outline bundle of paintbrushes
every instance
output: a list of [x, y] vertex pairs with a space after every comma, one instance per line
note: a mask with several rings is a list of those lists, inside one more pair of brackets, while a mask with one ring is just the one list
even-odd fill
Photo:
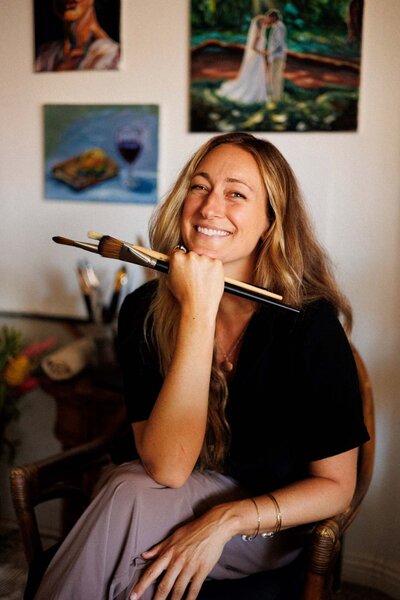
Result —
[[125, 266], [121, 266], [116, 273], [112, 295], [111, 299], [108, 306], [103, 306], [99, 280], [91, 264], [87, 261], [80, 260], [78, 263], [77, 271], [79, 284], [85, 303], [88, 314], [89, 321], [98, 324], [103, 324], [111, 323], [116, 316], [117, 311], [122, 289], [127, 282], [127, 274]]
[[[90, 231], [87, 236], [99, 243], [95, 243], [81, 242], [58, 236], [53, 237], [53, 241], [57, 243], [75, 247], [95, 253], [107, 258], [111, 258], [150, 268], [165, 273], [169, 271], [169, 256], [144, 247], [131, 244], [109, 236]], [[269, 291], [263, 288], [229, 278], [225, 278], [225, 283], [224, 288], [225, 292], [265, 304], [267, 304], [297, 313], [299, 310], [282, 302], [282, 296]]]

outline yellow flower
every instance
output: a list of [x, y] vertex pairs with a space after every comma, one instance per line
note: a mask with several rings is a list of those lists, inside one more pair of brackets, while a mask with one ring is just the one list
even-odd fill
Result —
[[9, 386], [14, 387], [21, 385], [26, 380], [30, 373], [31, 369], [31, 364], [29, 358], [22, 354], [10, 359], [7, 364], [4, 371], [4, 380]]

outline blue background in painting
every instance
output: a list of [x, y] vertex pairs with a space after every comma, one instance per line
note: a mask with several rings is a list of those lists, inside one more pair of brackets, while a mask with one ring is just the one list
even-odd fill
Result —
[[[81, 105], [46, 105], [44, 109], [45, 133], [45, 199], [99, 202], [152, 204], [157, 202], [158, 134], [158, 107], [154, 105], [125, 105], [121, 106]], [[57, 163], [78, 155], [92, 147], [100, 147], [120, 166], [117, 176], [79, 191], [56, 179], [51, 174], [52, 167]], [[134, 165], [134, 173], [138, 186], [133, 190], [126, 187], [124, 183], [127, 166], [118, 152], [115, 142], [116, 129], [128, 124], [137, 125], [145, 130], [144, 146]]]

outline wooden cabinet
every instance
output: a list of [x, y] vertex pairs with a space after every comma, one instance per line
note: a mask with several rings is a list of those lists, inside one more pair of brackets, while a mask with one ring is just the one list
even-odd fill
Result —
[[57, 408], [57, 414], [55, 426], [55, 435], [62, 445], [63, 449], [67, 449], [89, 441], [102, 434], [114, 428], [119, 423], [125, 412], [122, 390], [122, 383], [117, 373], [112, 377], [103, 377], [96, 371], [88, 370], [84, 373], [62, 382], [52, 380], [45, 376], [41, 377], [41, 387], [56, 400]]

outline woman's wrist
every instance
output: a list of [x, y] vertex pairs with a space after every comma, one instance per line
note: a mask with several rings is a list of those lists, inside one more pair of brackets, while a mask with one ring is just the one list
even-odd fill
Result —
[[279, 532], [282, 526], [282, 516], [279, 505], [273, 495], [267, 494], [266, 496], [255, 498], [250, 497], [245, 499], [219, 505], [210, 510], [214, 513], [214, 518], [218, 519], [219, 525], [226, 536], [228, 540], [237, 535], [242, 535], [244, 539], [250, 540], [260, 535], [264, 537], [272, 537]]
[[247, 508], [245, 505], [248, 500], [240, 500], [232, 502], [221, 504], [214, 507], [209, 511], [213, 518], [218, 521], [218, 525], [224, 537], [226, 537], [227, 541], [235, 536], [243, 533], [252, 528], [246, 527], [246, 522], [248, 519], [246, 516]]

